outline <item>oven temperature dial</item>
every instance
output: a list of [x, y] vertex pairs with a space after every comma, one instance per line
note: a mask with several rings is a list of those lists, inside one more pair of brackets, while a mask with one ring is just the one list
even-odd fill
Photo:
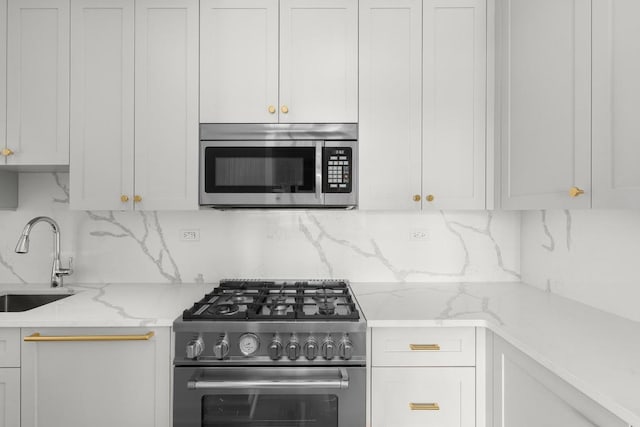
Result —
[[338, 347], [338, 352], [341, 358], [345, 360], [347, 360], [351, 359], [353, 351], [352, 341], [347, 337], [349, 336], [344, 336], [340, 341]]
[[213, 350], [214, 352], [214, 356], [218, 359], [222, 360], [222, 359], [226, 358], [229, 352], [229, 345], [228, 340], [226, 335], [222, 335], [218, 340], [214, 346]]
[[286, 351], [287, 353], [287, 357], [291, 360], [297, 360], [300, 354], [300, 346], [296, 337], [295, 336], [291, 336], [290, 341], [288, 342]]
[[241, 335], [239, 339], [239, 348], [241, 352], [244, 356], [250, 356], [256, 353], [260, 346], [260, 342], [258, 336], [252, 333], [246, 333]]

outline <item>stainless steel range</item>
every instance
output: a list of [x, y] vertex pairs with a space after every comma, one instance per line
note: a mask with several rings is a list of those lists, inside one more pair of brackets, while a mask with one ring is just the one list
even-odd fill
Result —
[[263, 281], [225, 280], [175, 321], [174, 427], [256, 427], [279, 426], [306, 427], [363, 427], [365, 423], [365, 355], [366, 325], [346, 281]]

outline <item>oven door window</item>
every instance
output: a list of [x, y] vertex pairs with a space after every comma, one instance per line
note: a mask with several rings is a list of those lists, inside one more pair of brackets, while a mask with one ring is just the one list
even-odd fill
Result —
[[202, 396], [202, 427], [326, 427], [338, 427], [338, 396], [329, 394], [324, 395], [302, 394], [237, 394]]
[[316, 147], [205, 147], [205, 193], [315, 193], [316, 189], [315, 173], [316, 161]]

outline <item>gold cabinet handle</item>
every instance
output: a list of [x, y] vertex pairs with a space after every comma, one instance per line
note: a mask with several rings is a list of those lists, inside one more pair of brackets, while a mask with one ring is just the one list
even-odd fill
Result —
[[584, 194], [584, 190], [581, 189], [575, 186], [572, 186], [569, 191], [569, 195], [572, 197], [576, 197], [580, 195]]
[[120, 199], [121, 201], [121, 202], [125, 203], [129, 201], [129, 197], [126, 195], [122, 195]]
[[135, 195], [134, 198], [134, 202], [137, 203], [141, 202], [142, 201], [142, 197], [138, 195]]
[[410, 344], [409, 346], [411, 351], [438, 351], [442, 348], [437, 344]]
[[10, 155], [16, 154], [12, 150], [8, 148], [4, 148], [0, 153], [0, 155], [4, 156], [5, 157], [12, 156]]
[[281, 108], [281, 112], [285, 114], [287, 114], [289, 111], [288, 107], [285, 105], [284, 104]]
[[417, 403], [411, 402], [410, 401], [409, 406], [411, 410], [419, 410], [436, 411], [440, 410], [439, 404], [437, 403]]
[[276, 110], [275, 106], [271, 105], [268, 108], [268, 112], [271, 114], [273, 114], [277, 111]]
[[24, 337], [24, 342], [76, 342], [99, 341], [143, 341], [150, 340], [155, 335], [153, 331], [140, 335], [86, 335], [64, 336], [43, 336], [39, 333], [35, 333], [29, 336]]
[[421, 196], [417, 194], [413, 196], [413, 201], [418, 202], [421, 200]]
[[432, 202], [434, 200], [434, 196], [431, 194], [427, 195], [425, 198], [428, 202]]

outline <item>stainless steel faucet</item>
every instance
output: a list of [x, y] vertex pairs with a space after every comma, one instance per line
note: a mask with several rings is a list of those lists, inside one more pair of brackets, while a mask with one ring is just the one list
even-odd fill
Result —
[[58, 224], [52, 219], [50, 217], [40, 216], [32, 219], [26, 224], [23, 230], [14, 252], [22, 254], [27, 253], [29, 249], [29, 236], [34, 225], [40, 222], [46, 222], [50, 224], [53, 229], [54, 237], [54, 249], [52, 270], [51, 277], [51, 287], [63, 287], [63, 276], [72, 274], [71, 264], [72, 260], [70, 261], [69, 268], [62, 268], [60, 258], [60, 234]]

